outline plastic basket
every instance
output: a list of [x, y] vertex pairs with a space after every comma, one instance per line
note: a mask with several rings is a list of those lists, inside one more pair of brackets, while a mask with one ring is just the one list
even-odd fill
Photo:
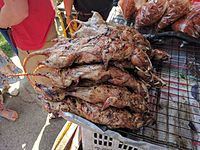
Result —
[[106, 135], [101, 134], [94, 132], [93, 131], [86, 128], [82, 128], [82, 140], [83, 150], [145, 150], [142, 148], [140, 148], [136, 146], [128, 144], [126, 144], [120, 141], [110, 137]]

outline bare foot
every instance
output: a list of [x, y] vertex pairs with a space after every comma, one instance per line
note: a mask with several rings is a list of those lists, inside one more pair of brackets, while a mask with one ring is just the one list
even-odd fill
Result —
[[0, 112], [0, 116], [1, 116], [11, 121], [17, 121], [15, 120], [19, 117], [18, 116], [17, 112], [9, 109], [4, 109]]

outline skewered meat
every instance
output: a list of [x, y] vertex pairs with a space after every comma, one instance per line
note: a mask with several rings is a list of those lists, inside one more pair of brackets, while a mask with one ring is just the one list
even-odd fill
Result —
[[86, 87], [78, 87], [74, 88], [71, 92], [67, 92], [67, 95], [73, 96], [85, 101], [95, 104], [96, 103], [102, 103], [104, 104], [102, 109], [105, 109], [109, 107], [109, 106], [113, 106], [119, 108], [123, 108], [128, 106], [131, 109], [136, 112], [143, 112], [148, 111], [146, 102], [141, 95], [133, 93], [132, 93], [125, 88], [126, 87], [121, 87], [110, 85], [96, 85], [98, 86]]
[[140, 48], [143, 47], [142, 50], [147, 51], [151, 49], [150, 43], [136, 30], [133, 28], [123, 25], [113, 25], [106, 23], [103, 19], [98, 13], [94, 12], [92, 18], [89, 19], [88, 22], [80, 22], [80, 23], [82, 26], [79, 30], [74, 33], [74, 37], [77, 38], [86, 38], [89, 36], [93, 38], [95, 38], [103, 35], [112, 38], [120, 37], [124, 41], [128, 40], [129, 42], [133, 42], [135, 45], [136, 46]]
[[[107, 66], [110, 60], [119, 61], [121, 61], [127, 59], [135, 59], [138, 57], [142, 57], [137, 59], [141, 60], [147, 63], [140, 63], [140, 66], [143, 65], [141, 69], [145, 68], [147, 70], [153, 69], [150, 61], [144, 52], [136, 47], [134, 45], [131, 40], [127, 39], [128, 31], [125, 30], [122, 34], [121, 37], [119, 35], [109, 38], [105, 36], [100, 37], [97, 39], [88, 39], [90, 38], [84, 39], [79, 40], [81, 41], [75, 41], [77, 42], [79, 46], [76, 46], [75, 49], [69, 44], [69, 46], [65, 46], [67, 50], [63, 49], [57, 49], [57, 52], [48, 50], [49, 51], [43, 51], [32, 53], [28, 56], [24, 63], [26, 69], [26, 64], [29, 59], [30, 58], [37, 55], [44, 55], [48, 57], [45, 61], [40, 64], [44, 64], [49, 67], [56, 68], [62, 68], [71, 66], [73, 63], [78, 64], [85, 64], [99, 62], [104, 62], [105, 66]], [[132, 37], [139, 43], [139, 41], [145, 41], [143, 37], [137, 36], [136, 35]], [[86, 40], [86, 44], [82, 44], [84, 40]], [[67, 43], [68, 45], [68, 40]], [[139, 45], [141, 44], [136, 44]]]
[[135, 79], [129, 74], [115, 67], [110, 67], [107, 69], [102, 65], [83, 65], [85, 66], [81, 66], [73, 68], [68, 68], [67, 70], [63, 69], [59, 70], [60, 69], [53, 71], [55, 72], [50, 72], [42, 74], [43, 73], [35, 74], [25, 74], [9, 75], [12, 76], [36, 76], [45, 77], [51, 80], [50, 85], [59, 88], [67, 88], [73, 86], [77, 86], [81, 79], [82, 80], [88, 80], [92, 81], [96, 83], [102, 83], [106, 82], [119, 86], [125, 86], [131, 88], [136, 93], [141, 94], [144, 98], [145, 99], [149, 97], [147, 87], [141, 82]]
[[168, 6], [166, 11], [158, 25], [158, 29], [162, 29], [173, 23], [177, 20], [185, 15], [189, 12], [190, 8], [190, 1], [188, 0], [168, 0]]
[[123, 14], [123, 15], [125, 19], [129, 19], [133, 16], [134, 16], [137, 11], [137, 9], [135, 5], [135, 0], [119, 0], [119, 6], [121, 7]]
[[[82, 25], [82, 26], [79, 30], [74, 33], [74, 37], [77, 38], [87, 38], [88, 36], [88, 35], [93, 38], [96, 38], [102, 36], [102, 35], [112, 39], [116, 38], [120, 38], [121, 40], [126, 41], [133, 42], [136, 47], [143, 49], [141, 50], [147, 51], [151, 49], [151, 47], [149, 41], [144, 38], [138, 31], [133, 28], [127, 26], [121, 25], [116, 25], [114, 26], [106, 23], [102, 21], [101, 24], [93, 24], [90, 26], [88, 26], [88, 22], [83, 22]], [[94, 12], [94, 17], [97, 17], [96, 19], [96, 20], [100, 20], [102, 18], [98, 18], [98, 14], [97, 16], [96, 16]]]
[[[134, 45], [132, 45], [128, 43], [119, 43], [119, 40], [114, 40], [116, 41], [113, 41], [108, 49], [104, 48], [104, 46], [100, 46], [98, 42], [95, 44], [80, 45], [79, 50], [73, 49], [75, 50], [67, 50], [59, 51], [55, 53], [50, 51], [49, 52], [45, 52], [43, 51], [30, 54], [29, 57], [31, 57], [35, 55], [46, 55], [48, 58], [43, 62], [40, 64], [44, 64], [49, 67], [56, 68], [62, 68], [71, 66], [73, 63], [78, 64], [85, 64], [89, 63], [98, 62], [109, 61], [108, 57], [109, 59], [109, 56], [111, 60], [121, 60], [129, 58], [132, 54], [132, 52], [135, 48]], [[117, 53], [114, 53], [114, 51], [117, 51]], [[105, 54], [106, 52], [106, 56]]]
[[191, 12], [187, 14], [187, 16], [182, 19], [180, 19], [172, 26], [173, 30], [178, 31], [184, 32], [185, 33], [196, 38], [199, 38], [200, 36], [200, 2], [193, 4]]
[[120, 70], [120, 69], [113, 67], [109, 67], [107, 71], [103, 65], [86, 65], [66, 70], [59, 70], [54, 72], [41, 75], [41, 76], [45, 76], [51, 79], [53, 85], [60, 88], [69, 87], [73, 85], [77, 85], [81, 79], [94, 81], [97, 83], [107, 82], [111, 83], [115, 85], [122, 86], [126, 86], [132, 88], [136, 92], [148, 97], [147, 90], [146, 86], [135, 79], [127, 73]]
[[62, 101], [68, 96], [72, 96], [88, 102], [91, 103], [95, 104], [99, 103], [103, 103], [102, 110], [106, 109], [111, 106], [118, 108], [121, 108], [128, 107], [135, 112], [139, 112], [143, 113], [148, 111], [147, 103], [142, 96], [138, 94], [132, 93], [125, 88], [126, 87], [121, 87], [110, 85], [98, 85], [90, 87], [76, 87], [69, 90], [64, 89], [60, 89], [53, 87], [46, 86], [39, 84], [37, 84], [38, 87], [44, 91], [43, 95], [46, 100], [52, 102], [57, 102]]
[[[162, 80], [154, 75], [150, 58], [159, 60], [166, 59], [167, 54], [158, 50], [152, 50], [149, 42], [136, 30], [122, 25], [115, 26], [105, 23], [100, 16], [96, 13], [89, 21], [84, 23], [78, 22], [82, 25], [79, 31], [74, 34], [74, 39], [70, 39], [62, 40], [52, 48], [43, 51], [30, 54], [25, 60], [23, 66], [26, 67], [26, 63], [31, 57], [39, 55], [45, 55], [46, 59], [38, 65], [32, 73], [27, 73], [8, 76], [20, 76], [22, 75], [42, 78], [40, 81], [31, 82], [43, 95], [42, 100], [48, 103], [51, 111], [67, 111], [81, 116], [93, 122], [106, 125], [112, 128], [126, 128], [137, 129], [150, 123], [153, 115], [150, 111], [149, 104], [150, 104], [147, 86], [153, 85], [154, 86], [162, 86]], [[129, 74], [128, 69], [126, 71], [126, 65], [134, 70], [134, 74]], [[113, 66], [114, 63], [119, 64], [120, 68]], [[43, 82], [43, 77], [48, 82]], [[137, 74], [135, 77], [135, 71]]]
[[[136, 68], [136, 70], [141, 72], [139, 75], [143, 75], [141, 74], [142, 72], [146, 72], [146, 74], [149, 74], [149, 72], [147, 71], [151, 70], [152, 66], [151, 62], [145, 52], [137, 48], [133, 51], [132, 55], [133, 54], [131, 59], [132, 65], [130, 66]], [[81, 62], [84, 60], [90, 62], [88, 61], [98, 62], [99, 58], [96, 54], [98, 54], [98, 51], [99, 50], [90, 52], [88, 48], [87, 50], [89, 51], [80, 52], [81, 56], [75, 60], [77, 61], [75, 62]], [[120, 61], [120, 59], [116, 59], [122, 57], [126, 58], [126, 56], [130, 56], [130, 52], [131, 52], [130, 48], [125, 49], [125, 50], [118, 53], [113, 51], [113, 49], [108, 49], [108, 53], [112, 54], [113, 57], [112, 60], [116, 60]], [[152, 50], [151, 56], [150, 57], [155, 60], [163, 60], [161, 61], [167, 60], [169, 56], [168, 55], [166, 52], [162, 51], [155, 49], [157, 50]], [[103, 58], [104, 56], [104, 61], [110, 61], [109, 55], [108, 54], [107, 56], [105, 51]], [[51, 57], [45, 61], [44, 64], [50, 66], [53, 64], [49, 65], [52, 61], [51, 60]], [[52, 59], [56, 61], [53, 61], [54, 62], [58, 63], [59, 62], [55, 60], [57, 59]], [[119, 44], [118, 46], [120, 49], [120, 43], [117, 44]], [[55, 57], [56, 53], [55, 55], [52, 55], [52, 57]], [[67, 57], [69, 56], [69, 58], [71, 57], [70, 55], [67, 55]], [[62, 63], [60, 60], [59, 63], [60, 61], [62, 65]], [[115, 47], [114, 44], [113, 47]], [[63, 64], [65, 64], [64, 62]]]
[[52, 103], [48, 102], [51, 111], [58, 111], [60, 110], [70, 112], [76, 114], [85, 118], [95, 123], [106, 125], [111, 128], [124, 128], [137, 129], [148, 124], [152, 122], [152, 116], [145, 114], [136, 113], [132, 114], [125, 110], [118, 109], [114, 108], [109, 108], [105, 110], [101, 111], [102, 105], [96, 105], [85, 102], [75, 99], [68, 98], [65, 102]]
[[[107, 66], [110, 60], [121, 61], [126, 59], [130, 59], [136, 64], [135, 60], [142, 60], [142, 62], [145, 62], [141, 68], [142, 63], [140, 63], [140, 67], [138, 66], [141, 70], [151, 70], [152, 66], [150, 61], [145, 53], [145, 52], [150, 51], [151, 47], [150, 44], [139, 32], [132, 28], [120, 25], [116, 26], [108, 25], [103, 21], [102, 22], [100, 17], [94, 13], [94, 17], [93, 17], [87, 22], [83, 23], [83, 27], [81, 27], [79, 31], [76, 32], [76, 39], [66, 40], [66, 44], [62, 41], [62, 45], [56, 44], [60, 47], [57, 48], [53, 47], [54, 50], [50, 50], [32, 53], [25, 59], [23, 67], [26, 68], [26, 63], [31, 57], [39, 55], [44, 55], [48, 58], [40, 64], [44, 64], [49, 67], [54, 68], [62, 68], [71, 66], [73, 63], [78, 64], [84, 64], [100, 62], [104, 62], [105, 66]], [[88, 31], [81, 30], [85, 28], [89, 28], [92, 34], [91, 37], [86, 37]], [[140, 56], [142, 58], [136, 58]]]
[[151, 0], [149, 1], [142, 6], [139, 10], [136, 16], [135, 23], [135, 27], [137, 28], [141, 27], [148, 26], [152, 25], [159, 21], [165, 12], [166, 8], [167, 10], [168, 1], [166, 0]]

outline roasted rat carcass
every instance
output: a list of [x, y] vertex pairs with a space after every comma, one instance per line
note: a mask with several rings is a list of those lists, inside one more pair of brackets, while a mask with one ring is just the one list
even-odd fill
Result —
[[176, 31], [180, 31], [185, 33], [196, 38], [199, 38], [200, 36], [200, 2], [199, 2], [192, 4], [192, 10], [183, 18], [182, 18], [173, 24], [172, 28]]
[[[120, 25], [115, 26], [107, 24], [103, 21], [98, 21], [102, 19], [98, 15], [94, 15], [88, 22], [83, 23], [82, 27], [75, 33], [75, 39], [66, 40], [66, 43], [62, 42], [57, 48], [55, 47], [52, 48], [53, 50], [50, 49], [43, 51], [32, 53], [25, 59], [24, 64], [24, 68], [26, 68], [26, 64], [29, 59], [34, 56], [40, 55], [44, 55], [48, 58], [46, 60], [40, 63], [49, 67], [54, 68], [65, 68], [69, 67], [74, 64], [80, 64], [101, 63], [103, 62], [105, 66], [108, 66], [109, 61], [122, 61], [127, 59], [131, 61], [137, 68], [144, 71], [148, 71], [152, 69], [151, 60], [150, 62], [149, 57], [153, 51], [152, 50], [150, 44], [139, 32], [132, 28]], [[89, 38], [87, 33], [89, 33]], [[87, 30], [83, 29], [87, 28]]]
[[156, 60], [161, 60], [163, 61], [168, 59], [169, 58], [167, 53], [163, 51], [157, 50], [151, 50], [149, 57], [145, 52], [139, 48], [134, 47], [134, 45], [129, 43], [123, 42], [119, 42], [122, 40], [128, 37], [124, 36], [123, 33], [121, 39], [116, 39], [108, 41], [107, 42], [108, 47], [106, 47], [106, 44], [101, 44], [105, 46], [99, 46], [97, 41], [96, 45], [92, 44], [84, 45], [78, 50], [67, 50], [65, 51], [63, 50], [55, 52], [54, 51], [44, 52], [38, 52], [34, 54], [29, 54], [29, 59], [31, 56], [41, 54], [50, 55], [46, 60], [40, 63], [40, 64], [53, 68], [64, 68], [69, 67], [74, 64], [80, 64], [99, 63], [104, 62], [105, 67], [107, 67], [110, 61], [130, 61], [132, 66], [133, 67], [139, 72], [141, 73], [137, 75], [143, 75], [142, 72], [145, 72], [145, 74], [150, 74], [149, 70], [150, 71], [152, 70], [152, 66], [151, 62], [149, 58]]
[[[90, 35], [92, 39], [96, 38], [100, 36], [107, 36], [108, 39], [106, 40], [108, 41], [111, 39], [120, 38], [120, 41], [128, 41], [132, 43], [133, 44], [134, 42], [134, 46], [142, 50], [147, 53], [147, 54], [150, 58], [152, 54], [151, 55], [152, 51], [155, 55], [156, 50], [154, 53], [151, 47], [150, 42], [141, 34], [135, 29], [134, 28], [123, 25], [113, 25], [109, 24], [102, 20], [101, 15], [100, 17], [98, 13], [94, 13], [92, 18], [89, 19], [88, 22], [81, 22], [82, 26], [79, 30], [74, 33], [74, 37], [79, 38], [87, 38], [89, 34], [89, 37]], [[153, 16], [155, 15], [151, 15], [151, 17]], [[163, 56], [163, 55], [164, 54], [160, 55]], [[141, 0], [137, 0], [139, 1]]]
[[49, 86], [54, 86], [58, 88], [67, 88], [69, 87], [78, 85], [81, 80], [86, 80], [92, 81], [97, 84], [98, 83], [102, 83], [106, 82], [115, 85], [119, 86], [123, 86], [131, 88], [134, 92], [142, 95], [145, 99], [149, 97], [148, 92], [146, 85], [136, 79], [128, 73], [123, 71], [122, 70], [115, 67], [109, 67], [106, 69], [103, 65], [97, 64], [95, 65], [85, 65], [77, 67], [65, 69], [58, 69], [51, 72], [46, 73], [24, 74], [10, 75], [13, 76], [38, 76], [47, 78], [52, 82], [48, 82], [52, 85]]
[[148, 111], [147, 106], [147, 104], [143, 97], [139, 94], [132, 93], [124, 87], [115, 86], [111, 85], [95, 85], [97, 86], [87, 87], [77, 87], [75, 88], [71, 91], [67, 92], [67, 95], [76, 97], [80, 99], [94, 104], [97, 103], [102, 103], [104, 104], [102, 109], [104, 110], [110, 106], [116, 107], [117, 108], [121, 108], [128, 107], [135, 112], [143, 112]]
[[128, 41], [126, 40], [133, 42], [136, 47], [140, 48], [145, 51], [151, 50], [151, 47], [149, 41], [146, 40], [138, 31], [133, 28], [123, 25], [113, 25], [106, 23], [98, 13], [94, 12], [93, 16], [87, 21], [89, 22], [81, 22], [81, 26], [82, 25], [80, 29], [74, 33], [73, 37], [78, 38], [86, 38], [89, 36], [93, 38], [95, 38], [103, 35], [113, 39], [113, 38], [120, 37], [120, 39], [123, 39], [123, 41]]
[[180, 18], [187, 14], [190, 10], [190, 1], [188, 0], [168, 0], [168, 4], [167, 9], [163, 16], [158, 25], [158, 29], [162, 29], [168, 26], [169, 25], [170, 25]]
[[[57, 51], [53, 50], [43, 51], [32, 53], [25, 59], [24, 66], [26, 69], [26, 64], [29, 59], [30, 58], [34, 56], [40, 55], [44, 55], [48, 57], [47, 58], [44, 62], [39, 63], [45, 65], [52, 68], [65, 68], [70, 66], [73, 64], [84, 64], [102, 62], [107, 66], [110, 60], [117, 61], [121, 61], [127, 59], [132, 60], [133, 63], [137, 57], [142, 57], [137, 59], [144, 61], [146, 63], [140, 63], [140, 64], [139, 68], [143, 70], [150, 70], [152, 69], [152, 65], [145, 52], [136, 47], [131, 39], [127, 39], [128, 37], [129, 32], [128, 30], [124, 30], [121, 35], [113, 33], [111, 37], [104, 36], [93, 38], [82, 38], [78, 41], [77, 39], [75, 44], [80, 46], [70, 46], [73, 44], [67, 44], [70, 42], [66, 41], [66, 45], [67, 46], [63, 45], [66, 49], [57, 48], [56, 47]], [[133, 36], [131, 37], [136, 39], [137, 43], [141, 40], [142, 41], [143, 39], [138, 36]], [[74, 43], [72, 39], [72, 43]], [[140, 44], [135, 44], [138, 45]]]
[[148, 97], [148, 91], [145, 85], [142, 83], [133, 78], [132, 76], [125, 72], [115, 67], [110, 67], [107, 69], [102, 65], [85, 65], [81, 66], [65, 70], [66, 69], [59, 70], [55, 70], [54, 72], [43, 74], [39, 74], [39, 76], [43, 76], [48, 78], [52, 80], [52, 85], [57, 87], [60, 88], [66, 88], [74, 85], [78, 85], [79, 81], [82, 80], [89, 80], [98, 83], [108, 82], [115, 85], [122, 86], [126, 86], [131, 88], [136, 91], [135, 92], [143, 95]]
[[101, 111], [102, 105], [100, 104], [95, 105], [87, 102], [76, 99], [69, 98], [65, 100], [66, 101], [55, 103], [51, 102], [47, 102], [49, 106], [48, 106], [50, 111], [52, 112], [61, 111], [59, 110], [70, 112], [83, 117], [95, 123], [102, 124], [107, 126], [111, 128], [124, 128], [137, 129], [143, 126], [147, 125], [153, 121], [152, 116], [144, 113], [145, 114], [137, 113], [131, 113], [126, 110], [113, 108], [112, 107], [108, 108], [105, 110]]
[[61, 89], [54, 87], [49, 87], [39, 84], [35, 85], [44, 91], [43, 95], [44, 97], [47, 101], [56, 102], [62, 101], [67, 97], [72, 96], [88, 102], [94, 104], [101, 103], [103, 104], [102, 109], [102, 110], [106, 109], [111, 106], [118, 108], [120, 108], [129, 107], [132, 111], [136, 112], [140, 112], [144, 113], [149, 111], [147, 102], [145, 100], [140, 94], [131, 93], [127, 88], [123, 87], [116, 86], [103, 84], [104, 85], [97, 85], [89, 87], [76, 87], [69, 89]]
[[[81, 26], [82, 25], [80, 29], [74, 33], [73, 37], [78, 38], [86, 38], [89, 36], [93, 38], [94, 38], [98, 37], [102, 35], [112, 38], [112, 37], [114, 38], [119, 37], [125, 41], [127, 40], [132, 42], [138, 47], [143, 49], [141, 50], [147, 51], [151, 49], [151, 46], [148, 40], [145, 39], [138, 31], [133, 28], [123, 25], [114, 25], [106, 23], [100, 15], [96, 12], [94, 12], [92, 18], [91, 18], [86, 22], [80, 22]], [[117, 35], [119, 36], [116, 36]]]
[[161, 19], [167, 8], [168, 4], [168, 0], [151, 0], [149, 1], [142, 6], [137, 13], [135, 21], [135, 28], [144, 27], [144, 26], [148, 26], [152, 25], [156, 23]]

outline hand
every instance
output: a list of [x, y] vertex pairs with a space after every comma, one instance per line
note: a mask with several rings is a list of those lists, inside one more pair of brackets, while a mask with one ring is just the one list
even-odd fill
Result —
[[69, 29], [70, 33], [74, 33], [76, 30], [76, 26], [77, 26], [75, 22], [70, 22], [74, 19], [73, 18], [72, 16], [67, 16], [66, 18], [67, 28]]
[[66, 21], [67, 25], [70, 23], [73, 18], [71, 15], [66, 17]]

